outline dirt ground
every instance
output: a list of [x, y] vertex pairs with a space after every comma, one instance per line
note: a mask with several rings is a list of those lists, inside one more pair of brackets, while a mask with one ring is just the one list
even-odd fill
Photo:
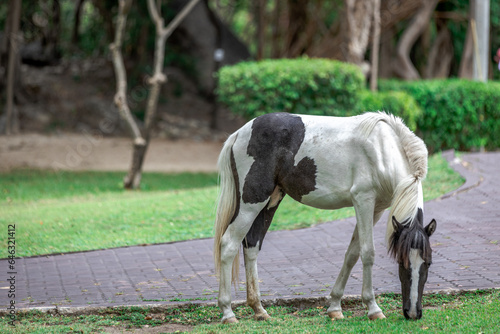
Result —
[[[132, 142], [130, 138], [110, 137], [105, 137], [87, 132], [77, 134], [71, 133], [54, 135], [26, 134], [11, 136], [0, 136], [0, 171], [7, 171], [20, 168], [67, 170], [126, 171], [129, 167], [132, 153]], [[218, 155], [222, 146], [222, 141], [201, 141], [158, 139], [151, 140], [144, 165], [144, 171], [167, 172], [212, 172], [216, 170], [216, 164]]]
[[144, 327], [136, 329], [129, 329], [129, 330], [122, 328], [106, 327], [101, 329], [105, 331], [105, 333], [111, 334], [126, 333], [149, 333], [153, 334], [160, 333], [170, 333], [189, 332], [193, 329], [191, 326], [176, 324], [165, 324], [165, 325], [150, 327]]

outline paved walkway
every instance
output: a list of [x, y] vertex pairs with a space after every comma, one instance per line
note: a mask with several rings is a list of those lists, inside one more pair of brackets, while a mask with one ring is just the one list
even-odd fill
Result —
[[[188, 302], [204, 303], [216, 301], [218, 285], [212, 266], [212, 239], [207, 239], [158, 245], [130, 247], [60, 255], [16, 259], [15, 301], [17, 308], [97, 306], [145, 305], [150, 304], [178, 304]], [[454, 158], [452, 152], [446, 155], [451, 165], [468, 180], [458, 191], [426, 204], [426, 223], [434, 217], [438, 223], [437, 231], [431, 240], [434, 254], [426, 291], [487, 288], [500, 288], [500, 153], [467, 154], [460, 160]], [[303, 230], [271, 232], [266, 238], [259, 260], [260, 283], [263, 299], [283, 299], [327, 296], [340, 269], [345, 251], [356, 221], [351, 218], [323, 224]], [[400, 292], [397, 265], [387, 255], [383, 242], [385, 230], [385, 216], [375, 228], [377, 255], [373, 272], [375, 292]], [[359, 295], [361, 291], [361, 266], [359, 262], [355, 267], [346, 288], [346, 295]], [[1, 276], [0, 287], [0, 306], [3, 311], [11, 300], [7, 298], [8, 284], [5, 280], [8, 262], [0, 259]], [[233, 298], [237, 300], [245, 299], [244, 284]]]

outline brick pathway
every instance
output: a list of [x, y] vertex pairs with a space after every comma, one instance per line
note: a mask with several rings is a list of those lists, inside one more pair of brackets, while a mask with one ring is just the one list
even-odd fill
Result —
[[[158, 245], [130, 247], [60, 255], [17, 259], [16, 290], [16, 308], [176, 304], [187, 302], [203, 303], [216, 301], [218, 285], [213, 271], [212, 258], [212, 239], [207, 239]], [[431, 240], [434, 253], [433, 262], [426, 287], [427, 291], [500, 287], [500, 153], [466, 154], [460, 162], [450, 153], [445, 154], [451, 165], [468, 180], [460, 189], [439, 199], [426, 203], [426, 223], [435, 217], [439, 227]], [[339, 270], [356, 221], [351, 218], [300, 230], [272, 232], [266, 237], [259, 260], [259, 269], [263, 299], [283, 299], [327, 296]], [[377, 255], [373, 272], [376, 293], [400, 291], [396, 264], [388, 257], [383, 243], [386, 217], [375, 228]], [[359, 262], [355, 267], [346, 288], [346, 295], [359, 295], [361, 291], [361, 266]], [[3, 311], [8, 303], [6, 273], [8, 265], [5, 259], [0, 261], [1, 274], [0, 289], [0, 306]], [[234, 297], [235, 301], [245, 299], [244, 284]]]

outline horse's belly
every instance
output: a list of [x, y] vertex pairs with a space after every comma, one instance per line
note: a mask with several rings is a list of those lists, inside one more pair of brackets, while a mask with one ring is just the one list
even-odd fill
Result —
[[330, 210], [339, 209], [345, 207], [349, 207], [353, 205], [351, 197], [344, 191], [331, 191], [333, 190], [319, 188], [302, 197], [300, 201], [302, 203], [309, 206], [321, 209], [326, 209]]

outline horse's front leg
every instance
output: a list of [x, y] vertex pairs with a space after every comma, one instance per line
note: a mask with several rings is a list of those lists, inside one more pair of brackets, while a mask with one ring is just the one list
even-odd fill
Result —
[[222, 323], [231, 323], [238, 322], [231, 307], [231, 291], [232, 271], [233, 263], [244, 238], [250, 229], [255, 219], [268, 202], [253, 204], [246, 204], [242, 202], [240, 205], [240, 211], [232, 223], [228, 227], [221, 240], [221, 262], [218, 304], [223, 313]]
[[342, 312], [341, 303], [341, 299], [344, 293], [345, 287], [350, 274], [353, 267], [356, 263], [359, 258], [359, 240], [358, 235], [357, 226], [356, 226], [353, 233], [351, 241], [345, 255], [345, 259], [340, 272], [337, 278], [331, 293], [331, 302], [330, 306], [327, 311], [329, 317], [333, 320], [343, 319], [344, 317]]
[[375, 296], [372, 283], [372, 268], [374, 263], [375, 255], [374, 243], [373, 239], [374, 213], [375, 201], [374, 196], [370, 193], [359, 193], [353, 196], [353, 200], [356, 213], [357, 225], [360, 249], [360, 255], [363, 266], [362, 301], [368, 307], [368, 316], [371, 320], [385, 318], [385, 317], [375, 300]]

